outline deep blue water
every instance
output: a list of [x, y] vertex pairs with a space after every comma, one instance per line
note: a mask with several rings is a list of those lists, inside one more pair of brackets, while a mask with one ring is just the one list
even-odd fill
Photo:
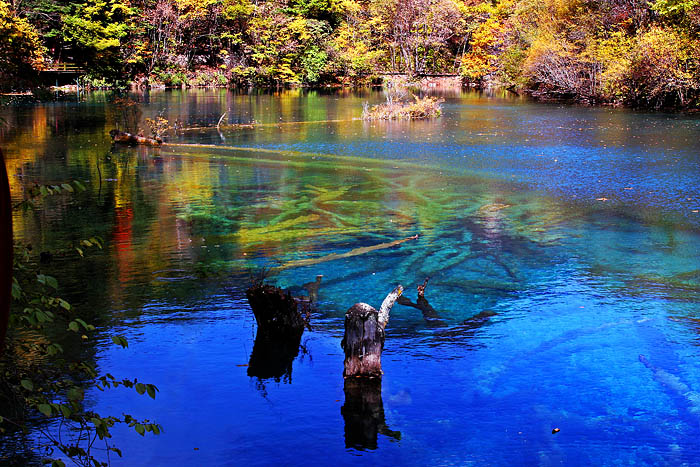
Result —
[[[362, 101], [379, 102], [379, 93], [323, 93], [295, 91], [274, 95], [236, 95], [215, 91], [153, 93], [143, 100], [141, 118], [160, 114], [189, 126], [216, 123], [225, 110], [228, 123], [259, 122], [254, 129], [185, 131], [160, 150], [110, 148], [105, 134], [113, 124], [113, 110], [97, 95], [80, 104], [57, 104], [7, 111], [16, 128], [4, 136], [15, 196], [31, 181], [79, 177], [89, 185], [84, 199], [58, 203], [44, 215], [16, 216], [19, 237], [48, 247], [95, 230], [107, 240], [105, 251], [83, 260], [61, 259], [66, 292], [77, 306], [93, 308], [99, 334], [90, 341], [99, 370], [156, 384], [161, 389], [155, 401], [122, 389], [88, 395], [88, 404], [102, 413], [124, 412], [158, 421], [164, 434], [142, 437], [127, 428], [114, 428], [114, 441], [125, 453], [113, 465], [356, 465], [700, 465], [700, 375], [698, 343], [700, 307], [700, 119], [693, 116], [532, 103], [526, 100], [469, 93], [448, 95], [441, 119], [424, 122], [361, 122]], [[244, 295], [248, 271], [419, 235], [420, 237], [393, 248], [311, 266], [286, 268], [268, 279], [277, 285], [296, 289], [323, 273], [320, 301], [290, 372], [266, 379], [247, 375], [257, 327]], [[340, 410], [353, 405], [343, 390], [343, 313], [356, 301], [377, 305], [398, 282], [411, 300], [426, 276], [431, 278], [425, 295], [443, 319], [440, 325], [425, 321], [417, 309], [398, 305], [392, 310], [383, 357], [382, 401], [367, 413], [383, 411], [383, 420], [364, 415], [364, 432]], [[128, 350], [110, 344], [112, 333], [128, 337]], [[26, 147], [27, 134], [41, 143]], [[488, 310], [488, 319], [472, 318]]]

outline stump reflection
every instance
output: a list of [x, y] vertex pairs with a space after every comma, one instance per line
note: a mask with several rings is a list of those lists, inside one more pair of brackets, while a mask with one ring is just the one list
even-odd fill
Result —
[[345, 423], [345, 442], [346, 448], [352, 448], [362, 450], [368, 449], [372, 450], [377, 449], [378, 433], [397, 440], [401, 440], [401, 432], [391, 430], [386, 426], [381, 390], [381, 378], [347, 378], [344, 383], [345, 403], [340, 409]]
[[266, 332], [258, 328], [252, 352], [250, 358], [247, 372], [248, 376], [255, 377], [262, 379], [273, 378], [277, 381], [291, 382], [292, 368], [293, 361], [298, 355], [302, 334], [302, 332], [292, 333], [289, 335], [282, 335], [275, 333]]

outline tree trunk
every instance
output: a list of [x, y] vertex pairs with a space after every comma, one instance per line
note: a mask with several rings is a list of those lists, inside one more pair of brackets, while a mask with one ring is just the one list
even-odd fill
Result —
[[[308, 324], [301, 315], [298, 307], [310, 307], [311, 301], [303, 302], [293, 297], [290, 292], [267, 284], [260, 283], [252, 286], [246, 291], [246, 296], [255, 316], [258, 327], [253, 349], [249, 360], [248, 375], [262, 379], [273, 378], [278, 381], [282, 378], [287, 382], [291, 382], [292, 363], [298, 354], [300, 343], [304, 328]], [[318, 276], [315, 284], [318, 288], [322, 276]], [[311, 311], [307, 308], [307, 319]]]
[[3, 355], [5, 347], [5, 340], [9, 318], [10, 309], [12, 278], [13, 259], [12, 216], [12, 210], [10, 194], [9, 181], [2, 152], [0, 149], [0, 356]]
[[285, 293], [282, 289], [266, 284], [260, 284], [250, 287], [245, 293], [254, 314], [258, 325], [258, 329], [270, 335], [277, 335], [290, 338], [303, 333], [305, 322], [298, 308], [298, 303], [290, 293]]
[[356, 303], [347, 311], [345, 319], [345, 334], [341, 344], [345, 352], [344, 370], [343, 377], [357, 377], [380, 378], [382, 374], [381, 363], [381, 353], [383, 349], [385, 337], [385, 328], [388, 322], [390, 310], [404, 289], [399, 285], [388, 295], [382, 304], [379, 312], [371, 306], [365, 303]]
[[118, 143], [130, 145], [138, 145], [155, 146], [157, 147], [162, 145], [162, 140], [159, 138], [150, 138], [142, 136], [134, 135], [120, 131], [115, 129], [110, 131], [110, 135], [115, 143]]

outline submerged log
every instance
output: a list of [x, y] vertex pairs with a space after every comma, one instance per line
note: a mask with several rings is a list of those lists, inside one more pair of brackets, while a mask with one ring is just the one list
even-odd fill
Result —
[[294, 267], [300, 267], [314, 265], [325, 262], [357, 256], [384, 249], [390, 248], [401, 244], [407, 241], [418, 239], [419, 235], [416, 235], [402, 239], [370, 246], [357, 248], [341, 254], [336, 253], [332, 253], [322, 257], [316, 258], [310, 258], [292, 261], [277, 267], [271, 269], [274, 271], [278, 271]]
[[161, 146], [163, 143], [162, 139], [158, 138], [150, 138], [119, 131], [119, 130], [114, 129], [110, 131], [110, 135], [115, 143], [131, 145]]
[[381, 364], [381, 353], [383, 349], [385, 338], [385, 328], [388, 322], [390, 310], [403, 291], [403, 287], [399, 284], [384, 300], [379, 311], [365, 303], [356, 303], [346, 312], [345, 321], [345, 333], [341, 345], [345, 351], [344, 370], [343, 376], [346, 378], [351, 377], [358, 377], [381, 378], [382, 373]]
[[306, 290], [309, 294], [309, 302], [314, 303], [318, 301], [318, 296], [319, 290], [323, 276], [324, 275], [316, 275], [316, 280], [313, 282], [306, 283], [302, 285], [302, 288]]
[[379, 433], [397, 440], [401, 440], [401, 432], [390, 430], [386, 424], [381, 391], [381, 379], [351, 378], [344, 381], [345, 404], [340, 408], [345, 424], [345, 442], [346, 448], [363, 449], [377, 449], [377, 441]]

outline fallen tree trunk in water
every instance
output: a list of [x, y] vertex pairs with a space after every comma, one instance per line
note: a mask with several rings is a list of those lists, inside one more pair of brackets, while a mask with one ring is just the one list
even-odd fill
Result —
[[150, 138], [119, 131], [119, 130], [114, 129], [110, 131], [110, 135], [115, 143], [131, 145], [161, 146], [163, 142], [160, 138]]
[[413, 236], [402, 239], [370, 246], [357, 248], [341, 254], [334, 253], [318, 258], [312, 258], [293, 261], [290, 262], [278, 267], [272, 268], [273, 271], [277, 271], [294, 267], [308, 266], [330, 261], [356, 256], [399, 245], [407, 241], [418, 239], [418, 234]]
[[381, 378], [382, 373], [381, 364], [381, 354], [384, 346], [385, 336], [385, 328], [388, 322], [390, 310], [403, 291], [403, 287], [399, 284], [384, 300], [379, 311], [365, 303], [356, 303], [346, 312], [345, 321], [345, 333], [341, 345], [345, 353], [343, 378], [356, 377]]

